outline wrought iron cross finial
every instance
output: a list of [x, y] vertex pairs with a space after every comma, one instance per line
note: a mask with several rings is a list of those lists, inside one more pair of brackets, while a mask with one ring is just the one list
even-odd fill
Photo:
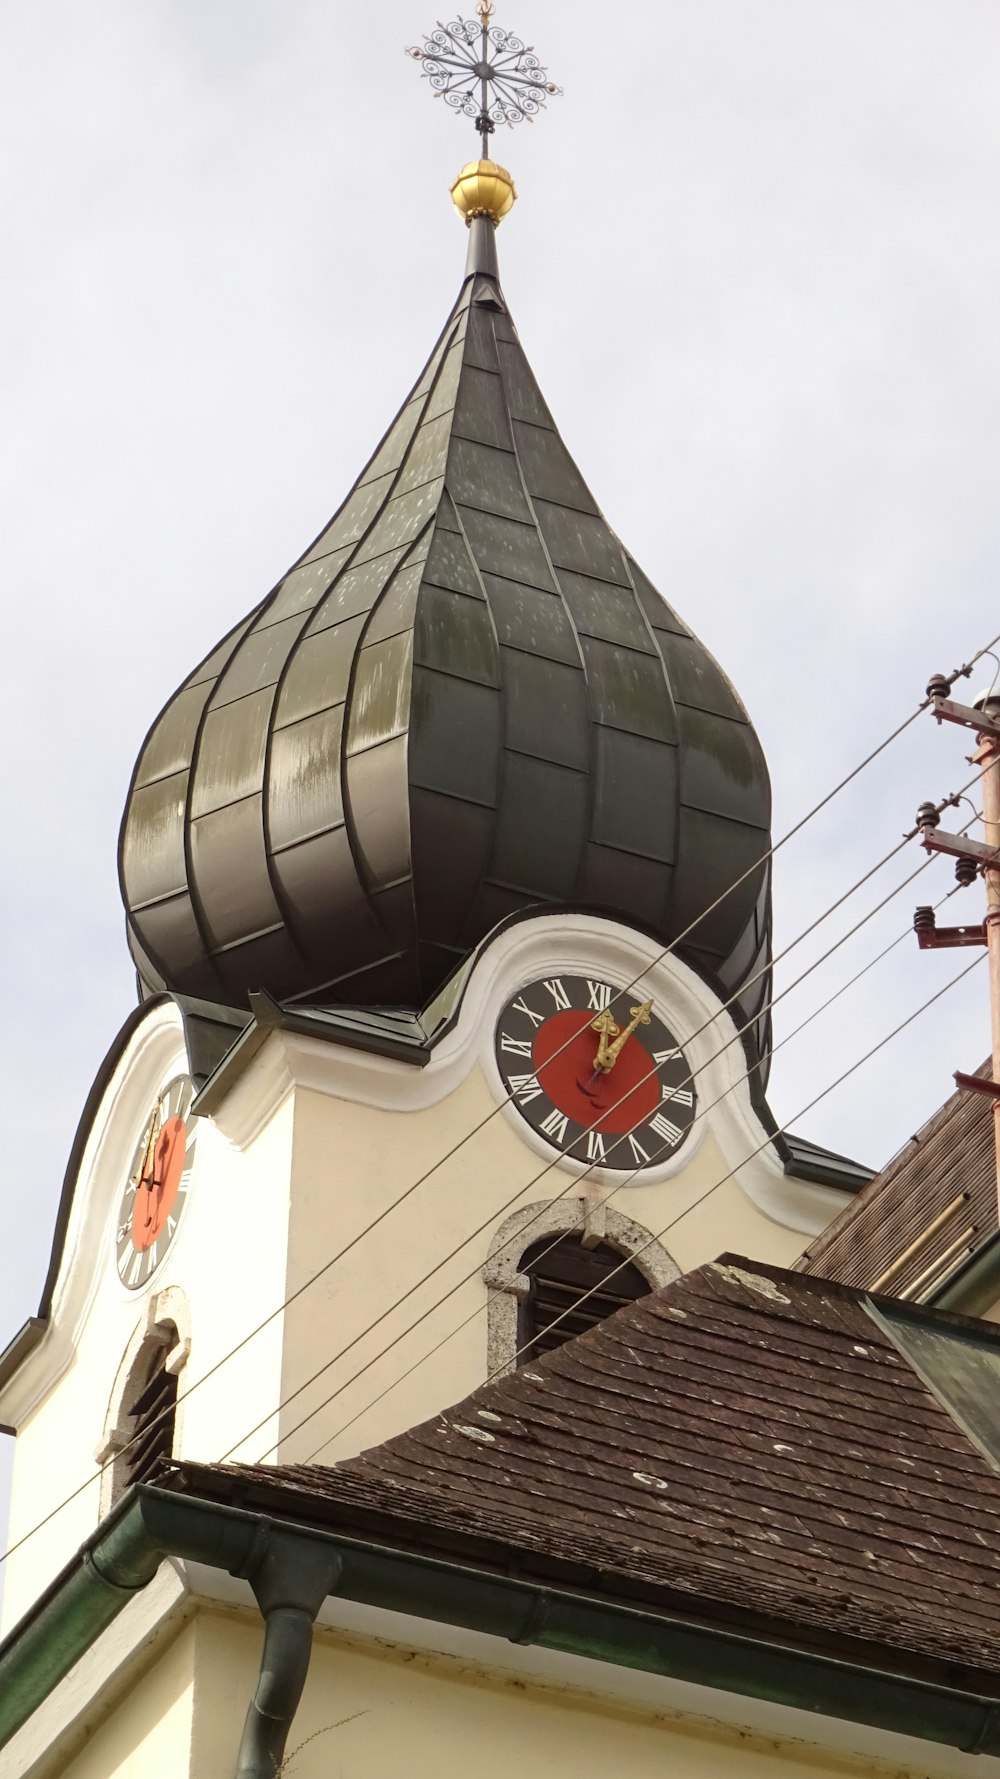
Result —
[[488, 159], [489, 137], [500, 123], [510, 127], [522, 121], [533, 121], [549, 97], [560, 94], [562, 89], [551, 82], [530, 45], [492, 23], [494, 0], [477, 0], [477, 21], [457, 17], [447, 24], [439, 20], [437, 29], [425, 37], [422, 47], [407, 47], [406, 54], [423, 64], [422, 74], [428, 79], [435, 94], [462, 115], [473, 120], [481, 138], [481, 158]]

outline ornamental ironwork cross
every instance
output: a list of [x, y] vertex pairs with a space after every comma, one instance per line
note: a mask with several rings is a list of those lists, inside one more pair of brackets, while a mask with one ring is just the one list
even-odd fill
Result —
[[493, 0], [479, 0], [476, 20], [458, 17], [447, 24], [439, 20], [437, 29], [425, 37], [422, 47], [407, 47], [405, 54], [422, 63], [422, 75], [429, 80], [435, 96], [472, 121], [480, 134], [482, 158], [488, 158], [489, 138], [499, 123], [510, 127], [522, 121], [532, 122], [550, 97], [563, 91], [548, 79], [547, 71], [540, 63], [531, 46], [492, 23]]

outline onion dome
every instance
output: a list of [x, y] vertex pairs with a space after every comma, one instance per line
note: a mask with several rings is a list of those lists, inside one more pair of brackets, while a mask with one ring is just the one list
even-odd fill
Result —
[[395, 1005], [419, 1010], [496, 924], [527, 912], [594, 911], [628, 922], [667, 945], [698, 923], [678, 951], [727, 997], [740, 991], [763, 1060], [769, 944], [769, 781], [760, 745], [738, 696], [712, 657], [650, 583], [607, 524], [558, 433], [519, 342], [498, 280], [495, 223], [514, 200], [510, 175], [489, 161], [463, 169], [454, 194], [470, 225], [470, 255], [462, 289], [423, 373], [344, 503], [287, 575], [190, 675], [154, 722], [135, 769], [122, 826], [120, 869], [131, 944], [143, 993], [167, 991], [241, 1009], [255, 989], [305, 1005]]

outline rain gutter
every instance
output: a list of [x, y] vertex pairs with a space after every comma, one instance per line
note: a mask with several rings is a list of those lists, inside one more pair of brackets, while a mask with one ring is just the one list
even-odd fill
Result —
[[327, 1594], [481, 1633], [695, 1683], [975, 1752], [1000, 1755], [1000, 1696], [787, 1646], [768, 1637], [738, 1632], [546, 1584], [497, 1569], [399, 1548], [367, 1536], [349, 1536], [143, 1485], [129, 1493], [0, 1647], [0, 1747], [7, 1742], [139, 1590], [149, 1584], [166, 1555], [214, 1567], [249, 1581], [266, 1622], [258, 1684], [247, 1715], [234, 1779], [274, 1779], [307, 1674], [313, 1621]]

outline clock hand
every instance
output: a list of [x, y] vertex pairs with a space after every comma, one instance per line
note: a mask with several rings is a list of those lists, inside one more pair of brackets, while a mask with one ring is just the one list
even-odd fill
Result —
[[148, 1184], [147, 1177], [154, 1163], [155, 1147], [162, 1127], [158, 1108], [150, 1117], [142, 1159], [132, 1181], [136, 1188], [144, 1184]]
[[591, 1083], [596, 1080], [599, 1071], [604, 1071], [610, 1066], [606, 1061], [610, 1039], [618, 1037], [621, 1030], [610, 1010], [602, 1010], [591, 1022], [591, 1029], [599, 1032], [599, 1046], [594, 1062], [594, 1073], [591, 1079]]
[[152, 1202], [153, 1189], [159, 1184], [157, 1177], [157, 1152], [164, 1129], [160, 1108], [158, 1106], [150, 1120], [142, 1161], [134, 1181], [136, 1192], [136, 1216], [138, 1212], [140, 1188], [145, 1187], [147, 1193], [142, 1221], [147, 1229], [153, 1221]]
[[606, 1072], [610, 1072], [628, 1039], [640, 1024], [650, 1025], [653, 1002], [650, 1000], [637, 1007], [629, 1009], [632, 1016], [627, 1027], [620, 1031], [612, 1043], [603, 1045], [603, 1053], [600, 1048], [594, 1065]]
[[167, 1126], [161, 1127], [154, 1154], [151, 1186], [156, 1188], [158, 1192], [162, 1193], [175, 1140], [174, 1132]]

